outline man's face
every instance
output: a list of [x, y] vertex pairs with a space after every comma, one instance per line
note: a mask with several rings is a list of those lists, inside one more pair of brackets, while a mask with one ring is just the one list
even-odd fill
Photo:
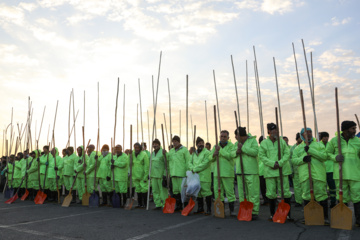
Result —
[[142, 147], [143, 150], [145, 151], [147, 148], [147, 146], [143, 144]]
[[122, 146], [118, 145], [115, 147], [115, 152], [117, 155], [122, 153]]
[[86, 149], [87, 154], [90, 155], [94, 150], [94, 148], [90, 146]]
[[270, 130], [269, 133], [270, 137], [277, 139], [277, 135], [278, 133], [277, 129], [272, 129], [274, 130]]
[[139, 145], [135, 145], [134, 148], [135, 152], [138, 153], [141, 151], [141, 147]]
[[307, 130], [304, 134], [304, 138], [306, 133], [307, 139], [308, 141], [312, 139], [313, 135], [312, 137], [312, 131]]
[[204, 147], [204, 141], [200, 141], [197, 145], [198, 150], [199, 149], [203, 149]]
[[283, 138], [283, 139], [286, 143], [288, 146], [289, 139], [287, 138]]
[[54, 155], [55, 155], [56, 151], [54, 147], [51, 151], [51, 154]]
[[226, 132], [222, 132], [220, 135], [220, 141], [223, 142], [227, 142], [229, 138], [228, 134]]
[[206, 148], [210, 151], [211, 146], [208, 144], [206, 144]]
[[34, 157], [36, 156], [35, 153], [31, 153], [30, 155], [32, 158], [36, 158]]
[[238, 141], [240, 141], [240, 136], [237, 134], [235, 134], [235, 139]]
[[66, 150], [64, 150], [63, 149], [62, 154], [64, 158], [67, 154], [66, 155]]
[[172, 141], [175, 148], [178, 148], [180, 146], [180, 142], [179, 142], [175, 140]]
[[326, 144], [328, 142], [329, 138], [329, 137], [324, 137], [320, 140], [324, 141], [322, 142]]
[[43, 150], [44, 153], [47, 154], [48, 154], [49, 150], [48, 149], [44, 147]]
[[82, 148], [78, 147], [77, 150], [78, 156], [81, 156], [82, 154]]
[[27, 150], [25, 150], [23, 154], [24, 154], [24, 157], [28, 157], [26, 156], [29, 154]]
[[297, 142], [297, 144], [301, 144], [302, 143], [302, 139], [300, 137], [296, 140]]
[[160, 149], [160, 145], [157, 143], [153, 143], [153, 147], [155, 151], [159, 150]]
[[349, 138], [354, 138], [356, 133], [356, 126], [354, 126], [350, 128], [344, 131], [343, 130], [344, 135], [348, 137]]

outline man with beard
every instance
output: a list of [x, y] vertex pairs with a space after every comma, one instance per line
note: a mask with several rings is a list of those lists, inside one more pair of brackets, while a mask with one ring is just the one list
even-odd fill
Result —
[[130, 151], [130, 154], [132, 154], [132, 158], [133, 162], [131, 168], [132, 166], [132, 177], [133, 185], [137, 194], [138, 198], [138, 206], [134, 207], [136, 208], [145, 208], [147, 204], [148, 181], [149, 173], [149, 159], [146, 152], [142, 150], [141, 144], [137, 142], [137, 143], [134, 144], [134, 151]]
[[[283, 139], [277, 139], [278, 130], [277, 126], [273, 123], [267, 124], [267, 128], [269, 136], [261, 142], [259, 152], [259, 160], [263, 162], [264, 166], [264, 175], [266, 183], [266, 195], [269, 199], [270, 205], [270, 216], [269, 220], [271, 220], [275, 213], [276, 204], [277, 200], [277, 191], [280, 195], [281, 192], [279, 168], [282, 168], [283, 187], [284, 193], [284, 201], [291, 206], [291, 193], [289, 189], [289, 184], [288, 177], [291, 173], [291, 170], [289, 162], [289, 155], [290, 157], [289, 149], [286, 143]], [[276, 141], [280, 141], [281, 160], [278, 159], [278, 142]], [[290, 216], [290, 210], [287, 219], [292, 220]]]
[[[175, 135], [172, 140], [173, 146], [169, 152], [167, 156], [168, 164], [168, 169], [170, 172], [173, 190], [173, 196], [176, 200], [176, 206], [175, 211], [182, 211], [181, 192], [181, 186], [183, 178], [186, 177], [186, 172], [188, 169], [188, 164], [190, 160], [190, 154], [187, 148], [183, 146], [180, 142], [180, 137]], [[185, 207], [188, 203], [183, 203]]]
[[[253, 203], [252, 220], [256, 220], [258, 216], [259, 212], [260, 204], [260, 196], [259, 167], [257, 157], [259, 148], [256, 140], [256, 136], [252, 136], [251, 133], [247, 134], [245, 127], [240, 127], [235, 130], [235, 137], [237, 141], [234, 145], [232, 152], [236, 165], [236, 171], [238, 187], [239, 201], [240, 202], [244, 201], [243, 186], [245, 183], [245, 190], [249, 201]], [[243, 164], [244, 171], [242, 171], [240, 160], [240, 155], [242, 156]], [[243, 184], [242, 176], [243, 173], [245, 181]]]
[[[215, 145], [212, 150], [209, 156], [210, 161], [215, 162], [214, 173], [215, 180], [214, 183], [214, 189], [218, 189], [218, 184], [222, 185], [221, 186], [221, 201], [224, 201], [224, 191], [229, 202], [230, 216], [236, 216], [234, 209], [234, 204], [236, 200], [234, 190], [234, 179], [235, 175], [234, 170], [234, 159], [232, 155], [233, 144], [229, 140], [229, 132], [226, 130], [222, 130], [220, 133], [220, 142]], [[218, 173], [216, 161], [217, 157], [219, 158], [220, 172], [220, 184], [217, 180]]]
[[[311, 199], [310, 190], [310, 183], [309, 176], [308, 163], [310, 163], [311, 169], [313, 187], [314, 195], [315, 200], [318, 201], [323, 208], [324, 214], [325, 224], [328, 225], [329, 224], [328, 213], [328, 207], [326, 187], [326, 171], [325, 162], [327, 158], [327, 154], [323, 145], [318, 142], [313, 138], [311, 129], [307, 128], [305, 133], [304, 127], [300, 133], [301, 138], [303, 142], [297, 146], [293, 153], [293, 158], [292, 160], [294, 165], [298, 166], [299, 181], [300, 181], [302, 192], [302, 197], [304, 201], [305, 205], [309, 203]], [[307, 146], [305, 143], [305, 136], [307, 137], [309, 145]]]
[[201, 188], [200, 192], [198, 194], [197, 200], [198, 204], [198, 208], [195, 214], [204, 213], [204, 197], [206, 202], [207, 208], [206, 215], [211, 215], [212, 196], [211, 185], [211, 164], [209, 158], [210, 151], [204, 148], [204, 140], [199, 137], [196, 140], [196, 145], [197, 149], [193, 149], [193, 153], [194, 153], [190, 159], [189, 164], [189, 170], [194, 173], [198, 173], [200, 178], [200, 182]]
[[[343, 179], [342, 184], [343, 196], [343, 200], [346, 205], [349, 201], [353, 202], [355, 211], [356, 223], [358, 227], [360, 224], [360, 157], [360, 138], [355, 137], [356, 131], [356, 123], [352, 121], [343, 121], [341, 124], [341, 129], [342, 133], [340, 133], [342, 155], [339, 154], [338, 150], [338, 146], [337, 135], [333, 138], [327, 143], [326, 150], [330, 156], [331, 160], [334, 162], [333, 171], [333, 177], [335, 181], [337, 190], [339, 188], [339, 163], [342, 162], [342, 173]], [[337, 192], [337, 200], [338, 198], [338, 190]]]
[[293, 153], [297, 146], [301, 144], [302, 142], [302, 140], [300, 136], [300, 133], [297, 133], [296, 136], [296, 144], [293, 145], [290, 149], [290, 159], [289, 159], [291, 167], [292, 167], [293, 175], [293, 183], [295, 203], [295, 207], [301, 207], [303, 202], [302, 195], [301, 184], [300, 186], [299, 177], [298, 166], [293, 164]]

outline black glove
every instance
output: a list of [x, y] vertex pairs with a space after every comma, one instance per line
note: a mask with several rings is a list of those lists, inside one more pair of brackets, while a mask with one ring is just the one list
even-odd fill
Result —
[[95, 155], [94, 159], [95, 158], [96, 161], [98, 159], [98, 155]]
[[58, 171], [58, 167], [54, 167], [55, 171]]
[[303, 158], [303, 162], [307, 163], [311, 162], [311, 156], [306, 156]]
[[114, 164], [114, 159], [111, 159], [111, 163]]
[[57, 179], [58, 180], [60, 180], [60, 176], [58, 174]]
[[78, 159], [78, 163], [81, 164], [82, 162], [81, 158], [79, 161]]
[[41, 159], [37, 158], [37, 162], [41, 161], [39, 160]]
[[110, 181], [111, 179], [108, 175], [106, 178], [107, 181]]
[[111, 165], [111, 169], [114, 169], [116, 167], [113, 165]]
[[309, 148], [310, 147], [306, 145], [304, 148], [305, 152], [308, 152]]
[[343, 155], [337, 155], [336, 157], [336, 161], [339, 162], [344, 162], [344, 158]]
[[167, 180], [166, 176], [163, 176], [162, 182], [162, 186], [165, 188], [167, 188]]

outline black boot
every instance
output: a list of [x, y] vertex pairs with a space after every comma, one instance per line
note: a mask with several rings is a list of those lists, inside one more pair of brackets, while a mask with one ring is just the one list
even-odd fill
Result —
[[275, 213], [277, 199], [269, 199], [270, 215], [269, 221], [272, 221], [272, 219]]
[[143, 202], [141, 203], [143, 203], [142, 207], [145, 208], [147, 207], [147, 197], [148, 193], [142, 193], [143, 197]]
[[324, 217], [324, 225], [329, 226], [330, 224], [329, 218], [328, 215], [328, 201], [326, 200], [322, 201], [319, 202], [322, 207], [323, 207]]
[[197, 210], [194, 214], [199, 214], [204, 213], [204, 201], [202, 197], [200, 198], [198, 198], [197, 201], [198, 205], [198, 209]]
[[122, 196], [123, 201], [121, 207], [122, 208], [124, 208], [126, 204], [127, 198], [127, 193], [123, 193], [121, 194]]
[[48, 195], [48, 200], [49, 202], [53, 202], [54, 200], [54, 192], [49, 190]]
[[230, 216], [233, 217], [238, 215], [235, 213], [234, 207], [234, 203], [236, 202], [229, 202]]
[[354, 203], [354, 209], [356, 222], [356, 226], [358, 226], [359, 228], [360, 224], [360, 202], [356, 203]]
[[76, 191], [72, 191], [71, 193], [72, 195], [72, 199], [71, 203], [76, 203]]
[[291, 198], [284, 198], [285, 203], [289, 204], [290, 207], [289, 212], [287, 218], [288, 221], [293, 222], [294, 220], [295, 219], [291, 218]]
[[212, 196], [208, 196], [204, 199], [206, 200], [207, 210], [205, 214], [206, 215], [211, 215], [211, 210], [212, 200]]
[[35, 190], [33, 189], [28, 189], [29, 193], [29, 200], [32, 201], [33, 201], [35, 196], [34, 195]]
[[134, 208], [141, 208], [143, 204], [142, 202], [143, 200], [143, 195], [142, 197], [143, 194], [141, 193], [137, 193], [137, 199], [138, 205]]
[[107, 199], [108, 194], [106, 192], [102, 192], [102, 206], [106, 206], [108, 202]]
[[175, 194], [173, 195], [176, 200], [176, 206], [175, 211], [182, 211], [183, 207], [182, 209], [181, 194]]
[[305, 206], [311, 201], [304, 200], [303, 199], [304, 205]]

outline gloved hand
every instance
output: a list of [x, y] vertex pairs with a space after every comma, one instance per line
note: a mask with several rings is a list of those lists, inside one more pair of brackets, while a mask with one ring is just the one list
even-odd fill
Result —
[[336, 157], [336, 161], [339, 162], [344, 162], [344, 158], [343, 155], [337, 155]]
[[114, 159], [111, 159], [111, 164], [114, 164]]
[[46, 162], [45, 165], [48, 166], [49, 164], [49, 162]]
[[280, 167], [278, 161], [276, 161], [274, 165], [273, 169], [278, 169]]
[[77, 170], [74, 170], [74, 173], [78, 173]]
[[41, 159], [37, 158], [37, 162], [41, 161], [39, 160]]
[[307, 156], [309, 155], [305, 156], [304, 155], [303, 162], [307, 163], [311, 162], [311, 156]]
[[309, 146], [305, 146], [304, 148], [305, 152], [308, 152], [309, 148]]
[[81, 158], [80, 160], [79, 158], [78, 163], [81, 164], [82, 162]]
[[108, 175], [106, 178], [107, 181], [110, 181], [111, 179]]
[[60, 180], [60, 176], [58, 174], [57, 176], [57, 180]]
[[116, 167], [113, 165], [111, 165], [111, 169], [114, 169]]
[[96, 154], [94, 158], [96, 159], [94, 160], [98, 160], [98, 155]]
[[58, 171], [58, 167], [55, 166], [54, 169], [56, 171]]

